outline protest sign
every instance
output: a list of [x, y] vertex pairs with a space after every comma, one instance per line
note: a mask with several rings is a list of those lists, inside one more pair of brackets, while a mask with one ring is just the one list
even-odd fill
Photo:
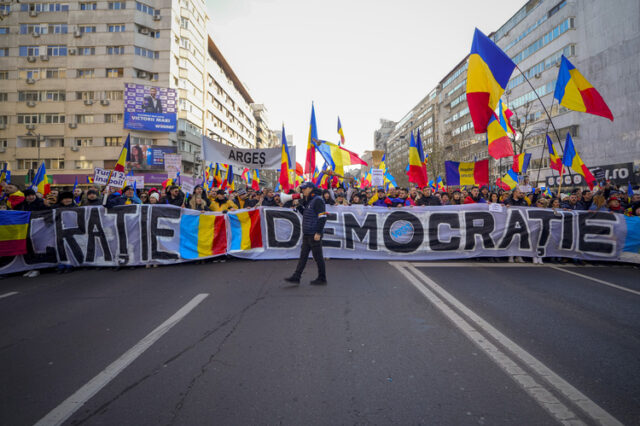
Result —
[[122, 188], [124, 186], [126, 178], [125, 174], [123, 172], [106, 170], [101, 168], [94, 168], [94, 184], [99, 185], [107, 185], [118, 188]]

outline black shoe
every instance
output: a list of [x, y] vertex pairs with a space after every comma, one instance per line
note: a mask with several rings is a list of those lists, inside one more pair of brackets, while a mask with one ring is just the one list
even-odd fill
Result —
[[311, 284], [309, 285], [327, 285], [327, 283], [326, 279], [317, 278], [309, 283]]
[[284, 278], [284, 281], [291, 283], [298, 284], [300, 283], [300, 277], [299, 279], [296, 275], [290, 277]]

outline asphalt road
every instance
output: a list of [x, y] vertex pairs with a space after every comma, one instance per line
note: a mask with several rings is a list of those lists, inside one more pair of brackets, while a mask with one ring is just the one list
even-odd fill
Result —
[[54, 424], [120, 425], [365, 424], [512, 424], [640, 424], [640, 268], [627, 266], [569, 267], [560, 270], [545, 266], [512, 266], [463, 262], [426, 264], [328, 260], [329, 286], [308, 286], [316, 274], [311, 260], [299, 288], [289, 286], [281, 280], [293, 270], [294, 261], [230, 261], [222, 263], [184, 264], [150, 269], [80, 270], [65, 274], [44, 273], [36, 278], [10, 277], [0, 280], [0, 425]]

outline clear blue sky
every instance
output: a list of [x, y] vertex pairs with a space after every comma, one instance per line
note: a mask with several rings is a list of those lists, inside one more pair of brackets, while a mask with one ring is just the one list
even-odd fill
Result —
[[388, 1], [366, 0], [330, 0], [316, 1], [292, 0], [207, 0], [211, 22], [210, 31], [215, 41], [256, 102], [265, 104], [269, 112], [270, 128], [277, 129], [284, 122], [288, 134], [293, 134], [299, 163], [304, 158], [312, 99], [315, 103], [320, 138], [337, 142], [337, 115], [341, 118], [346, 138], [346, 147], [360, 154], [373, 147], [373, 131], [378, 128], [380, 117], [397, 121], [419, 101], [469, 52], [475, 26], [488, 34], [500, 26], [524, 5], [525, 1], [485, 0], [481, 2], [465, 0], [402, 0]]

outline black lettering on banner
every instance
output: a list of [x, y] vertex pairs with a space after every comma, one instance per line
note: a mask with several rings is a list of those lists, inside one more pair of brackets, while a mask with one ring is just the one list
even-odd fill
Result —
[[560, 249], [571, 250], [574, 248], [574, 227], [573, 229], [574, 221], [574, 213], [566, 211], [562, 212], [563, 216], [562, 235], [561, 245]]
[[260, 152], [259, 157], [260, 155], [260, 165], [264, 165], [266, 161], [266, 154], [264, 152]]
[[233, 150], [230, 150], [228, 159], [233, 160], [235, 161], [234, 152]]
[[140, 229], [141, 255], [140, 257], [142, 261], [147, 261], [149, 256], [148, 239], [148, 214], [149, 206], [143, 205], [140, 209]]
[[[264, 210], [267, 230], [267, 243], [270, 248], [295, 248], [299, 241], [301, 236], [301, 224], [300, 217], [293, 211], [268, 210]], [[279, 241], [277, 240], [275, 223], [276, 219], [290, 222], [292, 227], [291, 237], [285, 241]]]
[[453, 229], [460, 229], [460, 218], [458, 213], [453, 213], [432, 213], [429, 217], [429, 225], [428, 229], [429, 237], [429, 247], [435, 251], [455, 251], [460, 247], [461, 239], [460, 237], [454, 237], [452, 234], [448, 242], [440, 239], [440, 225], [448, 225], [450, 229], [450, 234]]
[[138, 205], [130, 205], [117, 206], [111, 209], [107, 209], [106, 214], [116, 214], [116, 228], [118, 236], [119, 246], [119, 254], [120, 262], [125, 264], [129, 263], [128, 243], [126, 222], [125, 219], [125, 215], [130, 214], [137, 214]]
[[[479, 211], [481, 212], [464, 212], [465, 222], [465, 245], [464, 250], [475, 250], [477, 236], [481, 236], [482, 246], [485, 249], [491, 249], [495, 248], [495, 244], [491, 236], [491, 232], [494, 232], [495, 222], [493, 215], [488, 212]], [[474, 222], [481, 221], [480, 225], [476, 226]]]
[[551, 229], [551, 221], [553, 220], [562, 221], [562, 215], [556, 214], [553, 210], [532, 209], [527, 211], [528, 219], [533, 220], [541, 220], [541, 228], [537, 245], [537, 255], [543, 257], [546, 255], [546, 247], [549, 241]]
[[531, 247], [530, 234], [527, 223], [519, 209], [515, 208], [508, 208], [508, 216], [505, 231], [502, 240], [499, 245], [499, 249], [505, 249], [509, 247], [513, 241], [513, 240], [517, 235], [519, 238], [519, 248], [522, 250], [529, 250]]
[[151, 241], [151, 260], [167, 260], [178, 259], [178, 254], [173, 252], [158, 251], [158, 237], [168, 237], [170, 238], [174, 236], [174, 229], [170, 228], [159, 228], [159, 220], [163, 218], [172, 219], [179, 219], [181, 214], [180, 209], [170, 207], [154, 206], [151, 210], [151, 225], [150, 229]]
[[364, 242], [368, 235], [368, 250], [377, 251], [377, 214], [367, 214], [363, 224], [361, 225], [353, 213], [344, 213], [343, 215], [345, 242], [345, 248], [353, 250], [355, 246], [354, 242], [353, 233], [357, 236], [360, 242]]
[[251, 156], [251, 164], [254, 165], [258, 164], [259, 163], [258, 156], [259, 158], [259, 153], [257, 152], [253, 152]]
[[[615, 238], [610, 242], [604, 241], [589, 236], [600, 236], [611, 237], [613, 234], [613, 225], [618, 222], [615, 213], [601, 212], [585, 212], [583, 213], [578, 213], [578, 249], [582, 252], [586, 252], [611, 255], [615, 253]], [[593, 223], [596, 221], [608, 221], [609, 223]]]
[[[82, 264], [84, 260], [83, 252], [80, 246], [73, 236], [78, 235], [86, 234], [85, 221], [85, 208], [71, 208], [69, 209], [55, 209], [55, 216], [56, 240], [58, 254], [60, 262], [68, 262], [68, 259], [65, 247], [65, 243], [69, 247], [74, 258], [78, 264]], [[68, 217], [75, 214], [76, 227], [64, 228], [63, 223], [63, 215]]]
[[106, 236], [101, 221], [100, 212], [102, 208], [96, 207], [87, 207], [86, 209], [89, 213], [87, 228], [87, 240], [86, 257], [85, 261], [92, 264], [95, 260], [95, 256], [96, 238], [97, 238], [101, 246], [105, 261], [109, 262], [113, 260]]
[[[424, 230], [419, 218], [412, 214], [405, 211], [395, 211], [386, 217], [383, 227], [383, 240], [386, 248], [391, 251], [398, 253], [410, 253], [416, 251], [422, 243], [424, 238]], [[408, 242], [405, 243], [399, 242], [393, 239], [391, 233], [391, 228], [396, 221], [405, 221], [410, 224], [413, 230], [411, 238]]]
[[29, 227], [29, 236], [27, 239], [27, 248], [28, 252], [23, 257], [24, 262], [28, 265], [40, 264], [45, 263], [54, 264], [58, 262], [55, 246], [47, 246], [44, 253], [36, 253], [33, 243], [32, 228], [35, 221], [43, 221], [44, 227], [47, 228], [54, 228], [54, 217], [53, 210], [46, 210], [44, 211], [35, 211], [31, 213], [31, 221]]
[[[327, 219], [326, 224], [324, 228], [324, 235], [335, 235], [335, 229], [326, 225], [330, 225], [330, 222], [337, 222], [337, 213], [327, 213]], [[341, 248], [341, 244], [340, 240], [328, 240], [323, 237], [322, 242], [323, 247]]]

